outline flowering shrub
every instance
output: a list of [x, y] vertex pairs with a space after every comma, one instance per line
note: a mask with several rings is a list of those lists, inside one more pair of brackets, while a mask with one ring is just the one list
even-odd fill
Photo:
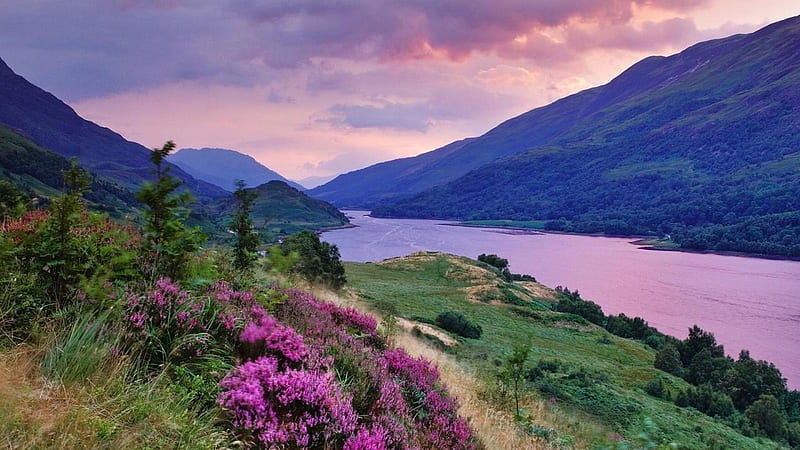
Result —
[[127, 294], [125, 321], [125, 327], [132, 337], [141, 342], [152, 364], [160, 364], [169, 359], [177, 361], [202, 355], [210, 343], [211, 338], [209, 325], [213, 325], [213, 304], [204, 300], [191, 297], [187, 291], [182, 290], [168, 278], [162, 278], [157, 281], [154, 289], [146, 295], [142, 296], [132, 293]]
[[240, 366], [220, 383], [223, 390], [217, 402], [233, 415], [232, 423], [235, 427], [268, 448], [278, 444], [302, 447], [321, 447], [327, 444], [344, 441], [346, 437], [356, 429], [356, 415], [347, 397], [343, 395], [331, 374], [291, 369], [280, 372], [278, 360], [273, 357], [264, 357], [248, 362]]
[[419, 432], [423, 447], [428, 448], [453, 449], [465, 449], [478, 448], [477, 440], [466, 421], [457, 415], [457, 401], [446, 394], [438, 384], [439, 376], [438, 370], [422, 358], [416, 359], [409, 356], [401, 349], [385, 350], [379, 361], [399, 381], [405, 397], [414, 411], [415, 426]]
[[242, 354], [253, 357], [261, 355], [274, 355], [295, 364], [300, 363], [308, 356], [308, 352], [301, 336], [291, 329], [279, 323], [275, 318], [264, 315], [246, 325], [240, 336], [242, 344]]
[[[282, 303], [277, 306], [274, 317], [256, 303], [244, 302], [237, 320], [247, 321], [239, 335], [241, 354], [247, 360], [223, 380], [218, 402], [230, 415], [233, 424], [242, 436], [266, 447], [285, 446], [335, 447], [349, 450], [419, 448], [456, 449], [472, 449], [480, 446], [467, 423], [456, 415], [457, 403], [440, 387], [438, 370], [424, 360], [412, 358], [401, 350], [386, 350], [386, 342], [376, 333], [376, 321], [353, 310], [320, 301], [307, 293], [290, 289]], [[228, 293], [217, 297], [223, 302], [236, 303]]]

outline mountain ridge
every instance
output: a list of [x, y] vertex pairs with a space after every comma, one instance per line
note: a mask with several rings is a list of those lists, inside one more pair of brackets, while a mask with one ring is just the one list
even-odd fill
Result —
[[[152, 178], [150, 156], [150, 150], [139, 144], [128, 140], [112, 130], [82, 118], [75, 110], [52, 94], [34, 85], [13, 70], [0, 58], [0, 122], [35, 143], [66, 158], [77, 157], [81, 165], [93, 172], [113, 180], [130, 189], [134, 189]], [[171, 163], [173, 174], [182, 180], [190, 191], [201, 200], [223, 197], [224, 191], [217, 187], [196, 179]]]
[[[282, 181], [299, 190], [306, 190], [303, 186], [284, 177], [278, 173], [262, 164], [251, 156], [231, 149], [215, 148], [205, 148], [200, 149], [190, 148], [183, 148], [168, 157], [168, 161], [172, 162], [194, 177], [215, 185], [230, 192], [235, 189], [234, 182], [239, 179], [245, 181], [248, 186], [258, 186], [273, 180]], [[228, 174], [236, 174], [229, 178]]]
[[[469, 144], [469, 152], [484, 147], [489, 153], [500, 141], [518, 150], [427, 190], [374, 205], [375, 216], [450, 219], [478, 219], [547, 220], [552, 230], [620, 234], [669, 234], [685, 248], [740, 251], [797, 256], [800, 252], [800, 179], [797, 175], [799, 156], [800, 93], [795, 87], [800, 80], [800, 54], [793, 50], [800, 47], [800, 16], [770, 25], [752, 33], [699, 43], [673, 56], [644, 58], [603, 86], [592, 88], [508, 120]], [[435, 162], [439, 165], [455, 164], [466, 156], [463, 152]]]

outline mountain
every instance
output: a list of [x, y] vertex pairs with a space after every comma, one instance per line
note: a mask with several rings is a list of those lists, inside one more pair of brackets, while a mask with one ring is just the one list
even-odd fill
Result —
[[[727, 250], [800, 256], [800, 79], [800, 16], [767, 26], [757, 32], [700, 43], [670, 57], [649, 57], [632, 66], [608, 84], [578, 93], [510, 120], [422, 170], [431, 174], [433, 166], [445, 170], [480, 150], [496, 156], [500, 146], [509, 155], [478, 167], [461, 177], [373, 209], [373, 215], [415, 218], [549, 220], [547, 227], [556, 230], [626, 234], [668, 234], [685, 248]], [[311, 192], [320, 192], [335, 181]], [[402, 160], [383, 164], [397, 166]]]
[[[252, 218], [256, 229], [265, 241], [274, 241], [279, 237], [295, 233], [304, 230], [313, 230], [317, 231], [328, 228], [340, 227], [349, 224], [348, 218], [334, 206], [321, 200], [315, 199], [281, 181], [275, 180], [247, 190], [256, 192], [257, 196], [253, 206]], [[209, 213], [216, 218], [217, 225], [226, 229], [236, 208], [236, 201], [230, 196], [219, 200], [209, 205]]]
[[[42, 148], [4, 126], [0, 126], [0, 177], [11, 181], [19, 188], [39, 197], [52, 198], [60, 194], [63, 187], [63, 171], [69, 170], [70, 162], [61, 156]], [[134, 193], [103, 177], [90, 174], [91, 183], [86, 199], [92, 209], [106, 212], [118, 217], [130, 212], [137, 204]]]
[[192, 148], [182, 149], [168, 158], [168, 160], [196, 178], [215, 185], [229, 191], [233, 191], [235, 180], [244, 180], [248, 186], [258, 186], [273, 180], [282, 181], [299, 190], [305, 190], [304, 187], [287, 179], [263, 165], [250, 156], [233, 150], [214, 148], [190, 149]]
[[[465, 150], [475, 139], [464, 139], [417, 156], [388, 161], [344, 174], [323, 185], [310, 190], [309, 195], [328, 201], [342, 207], [371, 207], [379, 202], [422, 191], [426, 189], [466, 173], [471, 169], [489, 161], [499, 155], [493, 157], [479, 152], [475, 154]], [[450, 158], [454, 158], [455, 164], [449, 164]], [[467, 152], [460, 156], [456, 156], [461, 152]]]
[[[95, 173], [117, 182], [129, 189], [135, 189], [143, 182], [152, 178], [150, 157], [150, 151], [141, 145], [127, 140], [113, 131], [82, 118], [70, 107], [51, 94], [35, 86], [13, 72], [0, 58], [0, 122], [44, 148], [67, 158], [78, 157], [81, 165]], [[226, 193], [218, 187], [196, 179], [174, 165], [171, 173], [183, 180], [187, 188], [201, 200], [223, 197]]]
[[298, 180], [297, 183], [301, 185], [307, 189], [312, 189], [328, 182], [335, 178], [338, 175], [331, 175], [327, 176], [311, 176]]

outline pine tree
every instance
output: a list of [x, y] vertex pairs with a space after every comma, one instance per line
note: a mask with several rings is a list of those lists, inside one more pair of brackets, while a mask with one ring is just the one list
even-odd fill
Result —
[[137, 194], [137, 199], [145, 205], [143, 230], [144, 242], [142, 250], [145, 261], [144, 273], [153, 280], [164, 276], [176, 279], [183, 278], [190, 256], [198, 250], [204, 238], [197, 227], [189, 228], [185, 223], [191, 211], [185, 206], [195, 199], [186, 191], [175, 193], [183, 182], [169, 174], [171, 168], [165, 165], [165, 159], [175, 148], [174, 141], [169, 141], [160, 149], [153, 149], [150, 158], [154, 165], [155, 182], [146, 182]]
[[236, 212], [230, 224], [230, 228], [236, 234], [236, 241], [234, 247], [234, 268], [241, 270], [249, 270], [256, 258], [255, 252], [260, 240], [258, 234], [254, 232], [251, 217], [254, 202], [258, 195], [255, 191], [245, 189], [245, 182], [242, 180], [236, 180], [236, 189], [234, 196], [237, 202], [237, 207]]

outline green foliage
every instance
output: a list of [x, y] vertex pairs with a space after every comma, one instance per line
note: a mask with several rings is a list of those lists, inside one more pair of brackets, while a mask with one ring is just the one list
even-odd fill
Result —
[[521, 344], [515, 347], [512, 352], [505, 360], [501, 371], [497, 375], [502, 387], [503, 391], [511, 394], [514, 402], [515, 416], [518, 420], [521, 416], [520, 407], [520, 399], [524, 386], [526, 371], [526, 362], [530, 353], [530, 345]]
[[253, 208], [253, 203], [258, 196], [256, 192], [245, 190], [245, 183], [241, 180], [237, 180], [235, 184], [237, 190], [233, 193], [237, 203], [236, 211], [232, 220], [230, 226], [236, 237], [234, 245], [234, 268], [241, 270], [248, 270], [252, 268], [253, 262], [257, 259], [256, 250], [260, 240], [258, 234], [253, 231], [253, 224], [250, 216]]
[[768, 436], [774, 438], [779, 438], [785, 435], [786, 420], [784, 415], [776, 398], [771, 395], [762, 395], [759, 399], [754, 402], [745, 412], [746, 417], [762, 431]]
[[602, 326], [605, 321], [605, 317], [600, 306], [593, 302], [582, 299], [578, 291], [571, 291], [567, 288], [563, 288], [557, 285], [556, 292], [561, 296], [556, 306], [557, 311], [566, 313], [575, 314], [584, 318], [592, 323]]
[[460, 336], [473, 339], [480, 339], [482, 332], [482, 328], [469, 320], [460, 313], [455, 311], [446, 311], [441, 313], [436, 317], [435, 324], [440, 327], [446, 330], [454, 333]]
[[654, 367], [674, 375], [679, 376], [683, 373], [683, 366], [680, 357], [680, 353], [674, 344], [670, 343], [665, 345], [662, 349], [657, 352], [655, 356]]
[[644, 387], [644, 391], [649, 394], [657, 398], [664, 398], [666, 393], [663, 382], [659, 379], [653, 379], [648, 382]]
[[310, 282], [315, 283], [321, 283], [334, 289], [339, 289], [347, 282], [337, 246], [321, 241], [316, 233], [309, 231], [303, 231], [286, 238], [280, 246], [281, 252], [285, 257], [295, 253], [299, 256], [297, 262], [291, 267], [290, 271], [298, 274]]
[[63, 172], [65, 193], [55, 200], [50, 207], [51, 216], [45, 223], [39, 240], [30, 255], [33, 268], [44, 283], [45, 289], [58, 306], [63, 306], [68, 302], [69, 288], [76, 286], [80, 279], [81, 274], [87, 270], [87, 249], [80, 245], [79, 239], [73, 234], [73, 230], [77, 227], [86, 211], [83, 196], [89, 186], [89, 176], [77, 166], [77, 161], [73, 159], [69, 170]]
[[20, 216], [25, 210], [25, 206], [28, 200], [25, 194], [23, 194], [11, 181], [4, 179], [0, 179], [0, 222], [6, 219]]
[[150, 158], [155, 167], [155, 181], [143, 184], [136, 197], [145, 207], [143, 213], [144, 220], [143, 235], [145, 239], [142, 248], [143, 257], [146, 262], [145, 274], [152, 282], [163, 276], [179, 279], [184, 277], [189, 257], [200, 248], [200, 244], [204, 239], [197, 228], [188, 228], [185, 223], [190, 211], [184, 206], [193, 200], [187, 190], [177, 195], [176, 191], [183, 182], [169, 175], [170, 167], [164, 165], [166, 156], [176, 148], [174, 142], [169, 141], [160, 149], [153, 149]]
[[477, 260], [488, 264], [500, 270], [507, 269], [508, 267], [508, 260], [504, 258], [500, 258], [500, 257], [494, 254], [482, 254], [478, 256]]

